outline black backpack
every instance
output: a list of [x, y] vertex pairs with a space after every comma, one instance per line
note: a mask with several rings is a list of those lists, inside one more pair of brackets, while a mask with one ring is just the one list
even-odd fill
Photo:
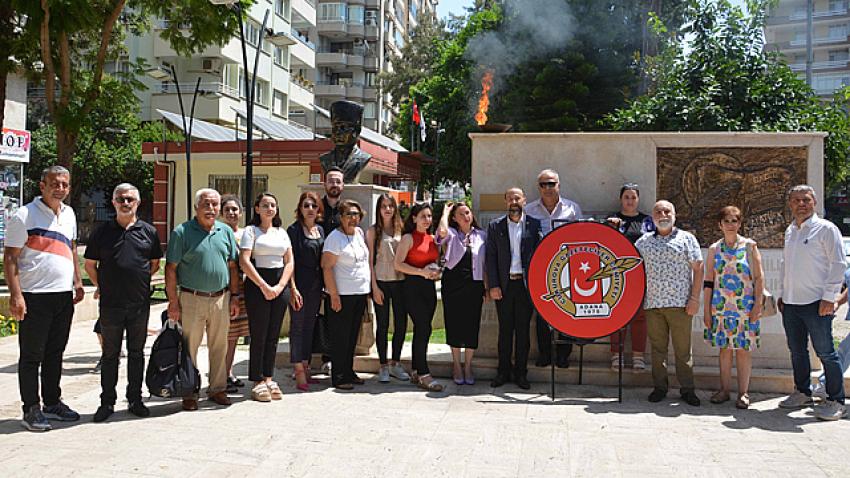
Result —
[[[200, 391], [200, 373], [194, 365], [189, 354], [182, 335], [182, 329], [179, 324], [164, 319], [163, 328], [153, 344], [146, 374], [146, 384], [151, 395], [164, 398], [179, 398], [188, 397]], [[165, 311], [162, 318], [166, 318]]]

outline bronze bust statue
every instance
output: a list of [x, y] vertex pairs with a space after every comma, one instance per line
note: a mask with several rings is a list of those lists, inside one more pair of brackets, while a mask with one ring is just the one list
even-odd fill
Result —
[[336, 101], [330, 105], [331, 122], [332, 126], [331, 139], [335, 145], [334, 149], [320, 156], [320, 159], [324, 173], [331, 167], [339, 167], [343, 172], [343, 182], [348, 183], [353, 182], [371, 158], [371, 155], [362, 151], [356, 146], [361, 130], [361, 122], [363, 110], [363, 106], [350, 101]]

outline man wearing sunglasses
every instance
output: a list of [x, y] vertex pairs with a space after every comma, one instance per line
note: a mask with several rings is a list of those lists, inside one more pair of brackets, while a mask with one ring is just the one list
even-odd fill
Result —
[[95, 230], [89, 239], [85, 253], [85, 268], [92, 282], [98, 288], [94, 297], [99, 300], [99, 312], [103, 342], [101, 381], [101, 403], [92, 420], [103, 423], [114, 411], [120, 351], [125, 333], [127, 338], [127, 390], [128, 410], [135, 416], [146, 417], [151, 414], [142, 401], [142, 386], [144, 371], [144, 351], [150, 307], [150, 278], [159, 268], [159, 263], [163, 253], [159, 237], [154, 227], [136, 216], [140, 198], [138, 189], [130, 183], [121, 183], [113, 190], [112, 201], [116, 214], [115, 219], [103, 224]]
[[[540, 221], [543, 235], [547, 235], [553, 228], [552, 220], [576, 221], [582, 218], [582, 210], [577, 203], [561, 196], [559, 176], [557, 172], [551, 169], [545, 169], [537, 176], [538, 190], [541, 198], [528, 204], [525, 209], [526, 214]], [[551, 351], [551, 331], [548, 325], [539, 315], [535, 313], [536, 319], [537, 343], [539, 352], [535, 365], [542, 367], [550, 365], [552, 360]], [[556, 365], [560, 368], [568, 368], [572, 344], [558, 344], [556, 348]], [[553, 226], [557, 227], [566, 223], [562, 222]]]

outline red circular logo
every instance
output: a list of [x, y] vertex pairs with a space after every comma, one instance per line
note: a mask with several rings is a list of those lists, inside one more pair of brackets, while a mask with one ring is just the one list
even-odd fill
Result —
[[558, 331], [570, 336], [589, 339], [605, 337], [624, 327], [634, 316], [642, 305], [646, 286], [645, 270], [642, 258], [632, 243], [615, 229], [603, 224], [592, 222], [575, 222], [555, 229], [543, 239], [535, 251], [531, 260], [528, 277], [529, 292], [534, 305], [539, 314]]

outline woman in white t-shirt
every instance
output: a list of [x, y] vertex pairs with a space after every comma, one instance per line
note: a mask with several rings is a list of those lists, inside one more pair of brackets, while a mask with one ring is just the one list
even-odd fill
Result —
[[282, 394], [279, 385], [272, 380], [279, 335], [283, 319], [289, 300], [288, 284], [294, 268], [291, 243], [288, 235], [281, 225], [276, 197], [267, 192], [259, 195], [254, 204], [254, 214], [249, 225], [244, 230], [240, 243], [240, 265], [248, 279], [245, 284], [245, 297], [251, 338], [249, 364], [249, 379], [253, 381], [252, 399], [263, 402], [282, 399]]
[[327, 312], [331, 337], [332, 383], [335, 388], [343, 390], [351, 390], [354, 384], [364, 383], [353, 371], [353, 357], [362, 318], [366, 305], [367, 297], [371, 289], [371, 277], [369, 265], [369, 252], [363, 231], [358, 227], [364, 215], [360, 204], [352, 200], [343, 200], [339, 206], [341, 225], [330, 233], [325, 240], [321, 263], [326, 291], [330, 298], [331, 309]]

